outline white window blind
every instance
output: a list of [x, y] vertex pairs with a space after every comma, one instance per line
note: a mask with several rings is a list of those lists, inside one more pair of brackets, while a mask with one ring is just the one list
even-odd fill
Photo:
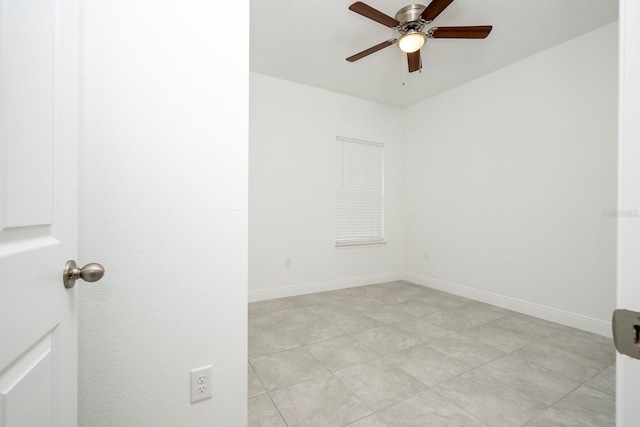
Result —
[[337, 181], [337, 229], [336, 244], [341, 245], [375, 243], [383, 243], [384, 203], [384, 144], [339, 137], [337, 137], [338, 176]]

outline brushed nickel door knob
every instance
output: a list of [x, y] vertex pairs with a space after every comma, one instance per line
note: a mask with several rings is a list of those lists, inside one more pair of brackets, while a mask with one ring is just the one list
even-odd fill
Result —
[[81, 268], [79, 268], [74, 260], [68, 260], [65, 266], [63, 274], [63, 282], [66, 289], [73, 288], [77, 279], [81, 279], [87, 282], [95, 282], [101, 279], [104, 275], [105, 270], [101, 264], [93, 263], [88, 264]]

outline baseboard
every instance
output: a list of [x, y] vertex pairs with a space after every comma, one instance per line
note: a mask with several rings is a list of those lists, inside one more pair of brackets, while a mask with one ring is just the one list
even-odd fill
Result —
[[253, 302], [278, 298], [301, 295], [318, 292], [335, 290], [398, 280], [404, 279], [404, 272], [394, 272], [381, 274], [355, 277], [327, 281], [293, 285], [289, 286], [265, 289], [249, 291], [248, 296], [249, 302]]
[[273, 299], [341, 289], [399, 280], [405, 280], [416, 284], [472, 299], [543, 319], [608, 337], [612, 337], [611, 322], [598, 319], [545, 306], [469, 287], [411, 273], [394, 272], [388, 273], [348, 278], [280, 287], [249, 291], [248, 296], [249, 302], [254, 302]]
[[404, 273], [404, 280], [427, 287], [472, 299], [543, 319], [608, 337], [612, 337], [611, 322], [604, 321], [586, 316], [557, 309], [513, 298], [476, 289], [466, 286], [418, 275], [410, 273]]

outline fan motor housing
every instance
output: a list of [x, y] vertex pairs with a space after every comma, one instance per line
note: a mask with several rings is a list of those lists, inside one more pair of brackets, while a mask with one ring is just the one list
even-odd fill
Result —
[[398, 22], [405, 23], [413, 21], [417, 21], [422, 13], [426, 8], [426, 6], [421, 4], [411, 4], [402, 8], [396, 13], [395, 18]]

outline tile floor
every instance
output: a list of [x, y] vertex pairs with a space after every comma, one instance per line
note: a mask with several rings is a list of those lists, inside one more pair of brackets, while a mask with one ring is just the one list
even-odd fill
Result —
[[615, 350], [611, 339], [402, 281], [258, 302], [249, 304], [249, 401], [249, 427], [299, 426], [403, 427], [418, 426], [614, 426]]

